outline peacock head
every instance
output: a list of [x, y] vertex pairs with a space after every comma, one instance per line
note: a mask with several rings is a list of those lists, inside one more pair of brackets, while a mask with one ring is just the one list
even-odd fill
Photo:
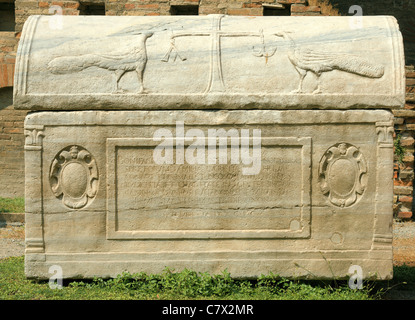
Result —
[[153, 36], [154, 32], [143, 32], [144, 38], [146, 39], [152, 36]]
[[282, 31], [280, 32], [274, 33], [274, 35], [280, 37], [284, 38], [288, 36], [288, 34], [292, 33], [288, 31]]

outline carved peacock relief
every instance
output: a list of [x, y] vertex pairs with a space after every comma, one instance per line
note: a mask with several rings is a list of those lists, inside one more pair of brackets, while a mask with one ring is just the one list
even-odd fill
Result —
[[321, 93], [320, 82], [320, 76], [325, 72], [329, 72], [334, 70], [338, 70], [359, 75], [360, 76], [371, 78], [381, 78], [384, 74], [384, 66], [374, 63], [355, 55], [340, 53], [332, 53], [305, 48], [303, 49], [297, 45], [288, 33], [289, 32], [281, 32], [274, 34], [290, 42], [290, 46], [288, 54], [288, 58], [293, 65], [300, 76], [300, 79], [298, 87], [293, 93], [303, 93], [303, 82], [306, 75], [310, 72], [316, 75], [317, 79], [317, 84], [316, 89], [312, 92], [316, 94]]
[[56, 156], [52, 162], [49, 175], [50, 185], [53, 193], [57, 198], [61, 199], [63, 204], [67, 207], [73, 209], [79, 209], [84, 207], [94, 199], [97, 193], [98, 187], [98, 171], [95, 159], [92, 156], [87, 150], [79, 146], [73, 145], [61, 150]]
[[[275, 55], [278, 45], [266, 45], [265, 37], [280, 37], [289, 42], [288, 57], [300, 77], [298, 88], [291, 93], [303, 93], [303, 82], [308, 73], [314, 74], [317, 78], [317, 83], [313, 94], [321, 93], [320, 78], [322, 74], [336, 70], [351, 73], [368, 78], [382, 78], [385, 71], [383, 65], [372, 62], [364, 58], [351, 54], [326, 52], [321, 49], [317, 50], [303, 47], [295, 42], [288, 32], [284, 31], [275, 33], [271, 32], [267, 33], [262, 29], [258, 31], [231, 31], [223, 30], [221, 22], [225, 15], [212, 15], [211, 28], [203, 31], [177, 31], [171, 30], [170, 43], [168, 50], [160, 61], [164, 62], [175, 61], [178, 56], [182, 62], [189, 59], [180, 53], [175, 41], [179, 37], [205, 37], [211, 48], [206, 51], [209, 56], [209, 79], [204, 94], [211, 93], [221, 93], [227, 91], [222, 66], [223, 54], [221, 44], [223, 38], [253, 37], [260, 40], [259, 45], [252, 47], [254, 57], [264, 58], [267, 66], [268, 59]], [[126, 34], [134, 35], [134, 41], [112, 50], [112, 52], [91, 53], [74, 55], [57, 56], [47, 63], [47, 68], [50, 73], [58, 75], [79, 72], [92, 67], [104, 69], [112, 72], [114, 76], [113, 94], [126, 93], [120, 86], [120, 80], [128, 72], [136, 73], [138, 81], [137, 94], [147, 94], [143, 80], [148, 58], [146, 41], [157, 32], [154, 28], [139, 30], [134, 28], [114, 35]], [[165, 24], [157, 30], [161, 32], [167, 30]], [[262, 69], [253, 71], [260, 73]]]
[[114, 86], [113, 93], [123, 93], [124, 91], [119, 87], [119, 83], [122, 77], [128, 72], [135, 72], [137, 76], [139, 85], [136, 93], [146, 93], [143, 82], [144, 71], [148, 60], [146, 46], [146, 40], [153, 35], [153, 32], [136, 32], [136, 42], [131, 46], [126, 46], [123, 48], [119, 48], [117, 52], [111, 53], [92, 53], [80, 55], [66, 56], [57, 57], [50, 61], [47, 66], [48, 70], [54, 74], [61, 74], [78, 72], [91, 67], [96, 67], [108, 70], [114, 72]]

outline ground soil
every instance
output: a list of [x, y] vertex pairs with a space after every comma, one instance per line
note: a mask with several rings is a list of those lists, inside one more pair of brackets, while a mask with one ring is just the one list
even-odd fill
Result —
[[19, 224], [14, 225], [0, 225], [0, 259], [5, 258], [11, 256], [20, 256], [24, 255], [24, 241], [25, 237], [24, 226]]
[[395, 221], [393, 225], [393, 247], [394, 265], [400, 265], [405, 264], [409, 266], [415, 266], [415, 221], [408, 221], [404, 222], [400, 221]]

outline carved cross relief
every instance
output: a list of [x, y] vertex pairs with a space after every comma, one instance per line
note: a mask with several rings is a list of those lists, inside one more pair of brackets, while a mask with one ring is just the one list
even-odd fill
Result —
[[[115, 76], [114, 94], [126, 93], [119, 85], [120, 79], [128, 72], [136, 72], [138, 80], [138, 89], [136, 94], [148, 94], [143, 82], [148, 60], [146, 40], [152, 37], [155, 31], [137, 30], [137, 41], [132, 48], [127, 48], [120, 53], [90, 53], [81, 55], [65, 56], [56, 57], [48, 63], [47, 68], [53, 74], [61, 74], [79, 72], [90, 67], [98, 67], [112, 72]], [[321, 94], [320, 79], [322, 74], [336, 70], [349, 73], [368, 78], [382, 78], [384, 74], [384, 66], [361, 57], [349, 54], [333, 53], [327, 52], [323, 49], [317, 50], [304, 48], [294, 41], [287, 31], [268, 34], [276, 39], [281, 38], [289, 43], [288, 58], [300, 78], [298, 88], [290, 93], [303, 93], [303, 81], [309, 72], [316, 76], [316, 87], [312, 94]], [[226, 31], [222, 30], [221, 22], [225, 15], [217, 14], [211, 15], [212, 21], [211, 29], [207, 31], [195, 31], [173, 32], [170, 38], [170, 46], [161, 61], [168, 62], [172, 54], [184, 61], [188, 59], [181, 55], [175, 43], [175, 39], [181, 37], [208, 37], [210, 42], [209, 59], [209, 75], [208, 82], [203, 94], [226, 92], [222, 65], [222, 59], [221, 42], [223, 37], [259, 37], [261, 49], [257, 51], [252, 47], [254, 57], [264, 57], [266, 61], [276, 53], [277, 49], [276, 45], [268, 52], [265, 44], [263, 29], [256, 32], [246, 32]]]
[[[196, 37], [203, 36], [210, 37], [210, 74], [207, 87], [203, 93], [220, 92], [227, 91], [224, 83], [221, 56], [221, 37], [259, 37], [262, 41], [262, 50], [258, 53], [254, 53], [255, 56], [260, 57], [264, 57], [267, 59], [273, 55], [276, 51], [276, 47], [271, 54], [267, 53], [265, 47], [263, 31], [255, 32], [233, 32], [221, 30], [221, 20], [226, 15], [213, 15], [212, 26], [211, 31], [199, 32], [182, 32], [174, 33], [171, 37], [171, 47], [165, 56], [162, 60], [163, 62], [167, 62], [173, 49], [178, 52], [173, 39], [180, 37]], [[186, 59], [179, 56], [182, 60]]]

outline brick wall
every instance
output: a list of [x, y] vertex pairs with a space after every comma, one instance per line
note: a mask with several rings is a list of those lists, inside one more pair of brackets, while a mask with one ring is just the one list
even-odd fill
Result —
[[6, 88], [0, 88], [0, 197], [10, 197], [23, 196], [24, 192], [24, 145], [23, 124], [27, 111], [15, 110], [12, 105], [12, 87], [8, 87]]
[[18, 43], [18, 39], [16, 36], [15, 32], [0, 32], [0, 88], [4, 87], [13, 86], [14, 73], [14, 69], [16, 53]]
[[401, 156], [395, 155], [394, 174], [394, 212], [397, 217], [405, 219], [412, 217], [415, 207], [413, 200], [414, 191], [413, 187], [414, 175], [414, 159], [415, 125], [415, 71], [413, 66], [408, 66], [406, 72], [406, 90], [407, 94], [405, 108], [401, 110], [393, 110], [395, 117], [395, 149], [398, 149], [402, 152], [395, 152]]
[[[202, 15], [211, 14], [217, 14], [263, 16], [263, 4], [274, 5], [281, 5], [280, 9], [288, 8], [292, 15], [320, 15], [320, 8], [316, 5], [310, 6], [306, 0], [272, 0], [268, 1], [248, 0], [229, 0], [225, 1], [211, 0], [122, 0], [92, 0], [87, 3], [101, 4], [105, 6], [106, 15], [133, 15], [137, 16], [142, 15], [171, 15], [171, 6], [198, 6], [198, 14]], [[76, 1], [51, 1], [45, 0], [41, 1], [33, 0], [16, 0], [16, 31], [21, 31], [24, 23], [28, 16], [35, 14], [49, 14], [50, 7], [54, 5], [61, 6], [63, 15], [77, 15], [82, 14], [80, 2]]]
[[13, 102], [12, 97], [15, 61], [19, 35], [14, 32], [0, 32], [0, 196], [7, 197], [23, 196], [24, 190], [24, 172], [23, 149], [24, 142], [23, 129], [23, 123], [26, 112], [16, 111], [12, 105]]
[[274, 8], [279, 8], [281, 11], [285, 8], [289, 9], [292, 15], [320, 15], [320, 8], [316, 6], [309, 6], [306, 0], [276, 0], [267, 1], [249, 0], [231, 1], [203, 0], [174, 0], [170, 1], [166, 0], [157, 1], [145, 0], [135, 1], [137, 0], [107, 0], [105, 4], [107, 15], [167, 15], [171, 14], [171, 6], [199, 6], [198, 15], [217, 14], [239, 15], [260, 16], [264, 14], [263, 4], [274, 5]]
[[[16, 21], [15, 32], [21, 32], [23, 27], [24, 23], [30, 15], [39, 15], [55, 14], [55, 12], [59, 14], [66, 15], [79, 15], [80, 1], [55, 1], [21, 0], [15, 0], [15, 16]], [[53, 6], [57, 6], [61, 8], [61, 11], [57, 12], [53, 10]], [[51, 10], [51, 12], [48, 11]]]

